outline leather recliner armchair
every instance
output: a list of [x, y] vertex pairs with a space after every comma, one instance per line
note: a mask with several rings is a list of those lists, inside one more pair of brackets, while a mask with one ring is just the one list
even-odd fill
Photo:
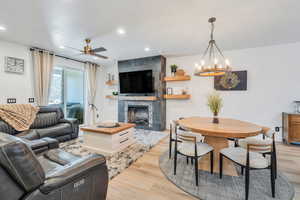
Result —
[[0, 133], [0, 199], [7, 200], [94, 200], [106, 200], [108, 181], [108, 173], [105, 158], [102, 156], [94, 154], [82, 158], [58, 149], [51, 150], [37, 157], [26, 143], [15, 137], [7, 134]]

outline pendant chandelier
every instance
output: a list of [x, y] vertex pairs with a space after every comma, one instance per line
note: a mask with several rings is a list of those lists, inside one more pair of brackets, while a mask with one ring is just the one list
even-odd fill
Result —
[[214, 39], [214, 23], [216, 20], [215, 16], [211, 18], [210, 17], [208, 21], [211, 25], [211, 29], [210, 40], [208, 46], [205, 51], [202, 57], [200, 65], [199, 64], [195, 64], [196, 69], [194, 75], [208, 77], [219, 76], [223, 75], [228, 72], [231, 71], [230, 63], [228, 59], [226, 59]]

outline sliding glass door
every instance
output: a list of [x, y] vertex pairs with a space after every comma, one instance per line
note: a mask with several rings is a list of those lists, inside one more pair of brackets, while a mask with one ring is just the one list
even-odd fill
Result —
[[50, 92], [49, 103], [51, 105], [58, 105], [62, 107], [67, 118], [74, 118], [78, 119], [81, 124], [84, 122], [84, 71], [82, 70], [64, 67], [55, 67], [53, 71], [51, 86]]

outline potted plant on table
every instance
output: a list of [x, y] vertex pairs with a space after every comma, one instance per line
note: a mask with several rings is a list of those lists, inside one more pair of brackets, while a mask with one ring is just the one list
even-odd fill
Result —
[[211, 94], [210, 94], [207, 99], [207, 104], [209, 108], [213, 114], [214, 115], [213, 119], [213, 123], [214, 123], [218, 124], [219, 122], [218, 115], [223, 105], [223, 100], [220, 95], [219, 93], [215, 92]]

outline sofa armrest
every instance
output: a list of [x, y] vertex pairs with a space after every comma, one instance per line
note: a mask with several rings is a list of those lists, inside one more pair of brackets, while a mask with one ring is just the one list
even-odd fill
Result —
[[20, 137], [19, 139], [23, 142], [25, 143], [37, 154], [41, 153], [48, 150], [58, 148], [59, 146], [59, 144], [58, 140], [51, 138], [47, 137], [40, 139], [33, 140], [29, 140], [25, 138]]
[[103, 180], [106, 184], [107, 186], [108, 182], [108, 173], [105, 158], [102, 156], [94, 154], [92, 154], [87, 157], [78, 159], [74, 162], [64, 166], [64, 167], [60, 168], [52, 173], [46, 175], [46, 180], [42, 186], [40, 187], [40, 191], [45, 194], [47, 194], [70, 183], [74, 184], [74, 188], [76, 186], [76, 182], [80, 181], [85, 178], [88, 174], [93, 172], [97, 169], [97, 173], [93, 174], [93, 176], [102, 176], [98, 178]]
[[38, 133], [35, 129], [29, 129], [31, 130], [24, 131], [16, 135], [17, 136], [21, 138], [23, 138], [29, 140], [33, 140], [40, 139], [40, 135]]
[[78, 136], [79, 128], [79, 121], [77, 119], [73, 118], [68, 118], [64, 119], [60, 119], [59, 122], [60, 123], [69, 123], [71, 125], [73, 132], [76, 136], [76, 137]]

